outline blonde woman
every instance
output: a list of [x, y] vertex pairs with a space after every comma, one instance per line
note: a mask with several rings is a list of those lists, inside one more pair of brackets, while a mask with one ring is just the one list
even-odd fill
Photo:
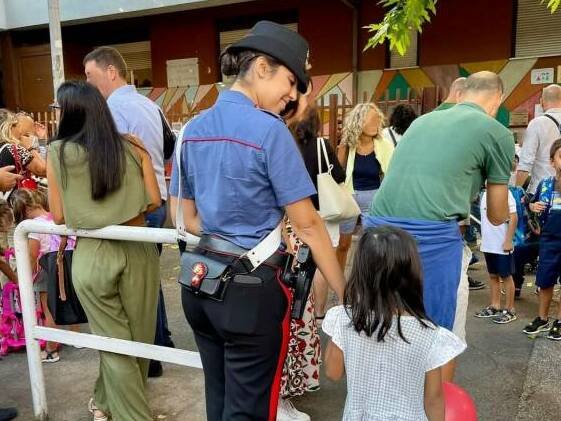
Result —
[[46, 164], [40, 155], [37, 148], [34, 143], [34, 137], [30, 135], [22, 130], [23, 122], [23, 114], [18, 115], [6, 110], [0, 110], [0, 167], [12, 165], [15, 166], [18, 160], [21, 165], [20, 173], [28, 171], [37, 176], [46, 176]]
[[[384, 115], [374, 103], [358, 103], [346, 118], [342, 131], [342, 136], [338, 151], [338, 157], [342, 166], [346, 168], [346, 176], [345, 185], [353, 194], [363, 213], [368, 211], [369, 206], [380, 185], [384, 174], [387, 170], [394, 148], [391, 144], [383, 139], [382, 134], [384, 123]], [[340, 224], [340, 237], [337, 249], [337, 258], [343, 270], [346, 264], [347, 254], [351, 244], [352, 236], [359, 219], [353, 219]]]

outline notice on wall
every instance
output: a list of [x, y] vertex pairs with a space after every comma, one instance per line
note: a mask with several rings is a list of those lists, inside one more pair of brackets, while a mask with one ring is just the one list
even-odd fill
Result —
[[167, 60], [167, 83], [168, 87], [176, 87], [195, 86], [199, 85], [199, 79], [198, 58], [187, 58], [185, 59]]
[[511, 127], [515, 127], [526, 126], [528, 125], [529, 115], [528, 117], [528, 112], [522, 111], [524, 112], [518, 112], [514, 111], [510, 113], [510, 119], [509, 126]]
[[541, 69], [533, 69], [531, 72], [531, 84], [535, 85], [538, 84], [549, 84], [554, 83], [554, 68], [543, 68]]

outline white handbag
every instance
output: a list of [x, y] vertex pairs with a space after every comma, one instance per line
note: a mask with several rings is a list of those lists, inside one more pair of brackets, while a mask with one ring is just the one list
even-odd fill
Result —
[[[337, 184], [331, 174], [333, 166], [329, 160], [324, 138], [317, 138], [317, 145], [318, 166], [319, 172], [317, 176], [317, 186], [319, 201], [319, 214], [324, 220], [332, 222], [340, 222], [358, 217], [361, 212], [359, 207], [352, 195], [343, 183]], [[323, 173], [321, 156], [322, 152], [327, 166], [327, 172]]]

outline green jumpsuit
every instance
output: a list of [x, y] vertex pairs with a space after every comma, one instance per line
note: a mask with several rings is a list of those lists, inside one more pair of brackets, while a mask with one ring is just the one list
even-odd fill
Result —
[[[73, 256], [72, 279], [79, 298], [87, 316], [92, 334], [153, 344], [155, 334], [157, 302], [159, 289], [159, 259], [156, 245], [151, 243], [83, 238], [79, 238]], [[68, 141], [64, 148], [64, 168], [61, 167], [60, 156], [61, 140], [50, 144], [48, 159], [54, 171], [62, 199], [65, 222], [68, 227], [76, 229], [93, 229], [125, 223], [147, 210], [149, 200], [143, 179], [140, 160], [131, 144], [125, 144], [126, 168], [121, 187], [101, 200], [95, 201], [91, 198], [91, 182], [86, 152], [81, 146]], [[108, 352], [100, 352], [100, 372], [95, 386], [94, 399], [98, 409], [111, 414], [114, 421], [151, 421], [152, 417], [145, 390], [149, 360]]]

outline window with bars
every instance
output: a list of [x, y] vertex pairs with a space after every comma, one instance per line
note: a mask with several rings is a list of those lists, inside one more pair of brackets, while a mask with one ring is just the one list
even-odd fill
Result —
[[561, 29], [561, 11], [551, 14], [544, 3], [534, 0], [517, 0], [517, 6], [515, 48], [515, 57], [535, 57], [561, 54], [561, 37], [559, 33]]

